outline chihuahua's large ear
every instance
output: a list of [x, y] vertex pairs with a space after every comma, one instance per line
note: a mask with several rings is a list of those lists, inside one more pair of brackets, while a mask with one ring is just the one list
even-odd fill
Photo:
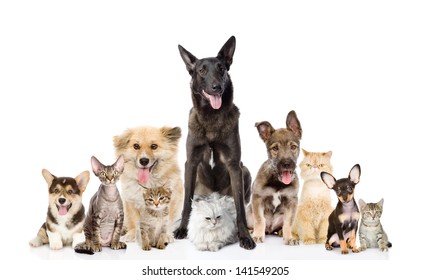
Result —
[[256, 123], [255, 122], [255, 126], [257, 129], [260, 137], [265, 143], [270, 138], [272, 134], [275, 130], [269, 122], [265, 121], [262, 122]]
[[88, 171], [84, 171], [81, 173], [76, 177], [75, 176], [75, 180], [77, 183], [78, 187], [82, 194], [84, 192], [86, 188], [90, 178], [90, 172]]
[[301, 139], [302, 135], [302, 129], [300, 123], [294, 110], [293, 110], [289, 112], [286, 119], [286, 125], [287, 129], [291, 131], [300, 139]]
[[190, 75], [192, 75], [197, 59], [197, 58], [180, 45], [178, 45], [179, 50], [181, 57], [183, 60], [186, 66], [186, 68]]
[[217, 56], [217, 59], [223, 60], [228, 71], [233, 61], [233, 56], [235, 51], [236, 45], [236, 40], [234, 36], [231, 36], [228, 40], [223, 46], [219, 52]]
[[335, 186], [336, 180], [332, 175], [326, 172], [321, 172], [320, 176], [321, 176], [322, 181], [326, 184], [329, 189], [331, 189]]
[[361, 171], [360, 166], [361, 165], [357, 164], [353, 166], [349, 173], [349, 180], [356, 184], [359, 183], [360, 179]]
[[55, 176], [50, 173], [47, 169], [43, 169], [42, 172], [42, 174], [44, 178], [48, 185], [48, 188], [50, 188], [55, 177]]

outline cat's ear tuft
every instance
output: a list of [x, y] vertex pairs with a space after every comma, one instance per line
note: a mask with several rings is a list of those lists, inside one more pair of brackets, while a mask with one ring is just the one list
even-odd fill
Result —
[[84, 192], [86, 188], [90, 178], [90, 172], [88, 171], [84, 171], [81, 173], [76, 177], [75, 176], [75, 180], [77, 183], [78, 187], [82, 194]]
[[42, 169], [42, 174], [46, 182], [47, 182], [48, 188], [50, 188], [54, 179], [55, 178], [56, 178], [55, 176], [50, 173], [47, 169]]
[[349, 173], [349, 180], [354, 183], [356, 184], [360, 182], [361, 169], [359, 164], [357, 164], [353, 166]]
[[327, 187], [331, 189], [335, 186], [336, 180], [332, 175], [326, 172], [321, 172], [320, 176], [321, 176], [322, 181], [325, 183]]
[[257, 128], [260, 138], [265, 142], [269, 141], [268, 140], [274, 132], [275, 130], [272, 126], [268, 121], [265, 121], [261, 122], [255, 123], [255, 127]]
[[366, 205], [366, 202], [364, 200], [360, 199], [359, 199], [358, 203], [361, 211], [363, 210]]

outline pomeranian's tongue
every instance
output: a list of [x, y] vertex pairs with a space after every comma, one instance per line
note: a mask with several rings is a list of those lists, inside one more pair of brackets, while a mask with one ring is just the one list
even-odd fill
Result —
[[288, 171], [283, 171], [282, 174], [282, 182], [287, 185], [288, 184], [290, 184], [292, 180], [292, 176], [290, 172]]
[[66, 215], [68, 211], [67, 206], [65, 206], [61, 205], [60, 207], [59, 205], [59, 215]]
[[150, 174], [149, 168], [139, 168], [138, 175], [138, 179], [140, 184], [143, 185], [149, 180]]
[[203, 91], [206, 97], [208, 98], [213, 109], [217, 109], [216, 110], [220, 108], [222, 104], [222, 99], [220, 95], [212, 95], [208, 94], [204, 91]]

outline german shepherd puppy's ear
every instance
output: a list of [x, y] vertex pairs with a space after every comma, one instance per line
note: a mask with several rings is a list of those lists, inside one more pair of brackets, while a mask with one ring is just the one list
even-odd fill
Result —
[[228, 71], [231, 65], [233, 61], [233, 56], [235, 51], [236, 45], [236, 40], [234, 36], [231, 36], [228, 40], [223, 46], [219, 52], [217, 56], [217, 58], [223, 61], [224, 62], [227, 69]]
[[256, 129], [257, 128], [260, 138], [266, 143], [267, 141], [271, 136], [274, 132], [275, 130], [272, 126], [268, 121], [265, 121], [257, 123], [255, 125]]
[[286, 121], [286, 126], [288, 130], [292, 131], [295, 135], [295, 136], [299, 137], [300, 140], [302, 136], [302, 129], [300, 123], [294, 110], [293, 110], [288, 113]]
[[354, 165], [349, 173], [349, 180], [354, 183], [356, 184], [359, 183], [360, 179], [361, 171], [360, 166], [361, 165], [357, 164], [355, 165]]
[[88, 171], [84, 171], [81, 173], [76, 177], [75, 178], [76, 184], [77, 182], [78, 187], [82, 194], [84, 192], [86, 188], [90, 178], [90, 172]]
[[326, 172], [321, 172], [320, 176], [321, 176], [322, 181], [326, 184], [329, 189], [331, 189], [335, 186], [336, 182], [336, 179], [330, 174]]
[[190, 75], [192, 75], [194, 70], [197, 59], [197, 58], [180, 45], [178, 45], [179, 51], [182, 58], [186, 66], [186, 68]]

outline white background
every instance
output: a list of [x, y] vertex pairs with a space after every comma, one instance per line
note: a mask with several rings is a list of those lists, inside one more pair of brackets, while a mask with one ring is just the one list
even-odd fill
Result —
[[[304, 279], [317, 276], [328, 279], [341, 275], [351, 278], [424, 275], [429, 235], [428, 201], [429, 189], [429, 101], [431, 69], [430, 10], [425, 1], [284, 1], [248, 1], [220, 1], [2, 1], [0, 5], [1, 182], [3, 188], [1, 208], [2, 275], [11, 272], [18, 276], [71, 279], [98, 275], [110, 278], [141, 279], [140, 270], [148, 265], [173, 267], [186, 266], [227, 267], [232, 270], [237, 265], [288, 265], [291, 270], [291, 279]], [[387, 254], [373, 250], [341, 257], [339, 251], [325, 252], [323, 245], [290, 247], [282, 245], [280, 239], [273, 237], [253, 251], [242, 250], [236, 243], [216, 253], [198, 252], [186, 239], [169, 245], [166, 251], [143, 252], [133, 243], [126, 252], [112, 252], [108, 249], [92, 257], [77, 256], [69, 247], [56, 253], [46, 248], [29, 248], [28, 241], [35, 236], [46, 215], [47, 191], [40, 169], [46, 168], [58, 176], [75, 176], [84, 170], [90, 170], [90, 158], [93, 154], [106, 164], [115, 161], [112, 138], [128, 128], [142, 125], [161, 126], [180, 126], [184, 132], [179, 151], [180, 167], [184, 164], [188, 114], [191, 104], [188, 74], [178, 52], [178, 43], [199, 58], [214, 56], [231, 35], [236, 35], [237, 47], [230, 72], [235, 88], [235, 103], [241, 110], [240, 126], [243, 160], [254, 177], [267, 152], [254, 127], [254, 122], [268, 120], [277, 128], [284, 126], [287, 113], [292, 109], [296, 111], [303, 128], [301, 147], [311, 151], [333, 151], [334, 177], [344, 177], [355, 163], [361, 163], [362, 176], [354, 197], [375, 202], [385, 197], [383, 224], [394, 246]], [[99, 182], [93, 174], [84, 197], [85, 206], [98, 187]], [[47, 262], [43, 259], [64, 260]]]

